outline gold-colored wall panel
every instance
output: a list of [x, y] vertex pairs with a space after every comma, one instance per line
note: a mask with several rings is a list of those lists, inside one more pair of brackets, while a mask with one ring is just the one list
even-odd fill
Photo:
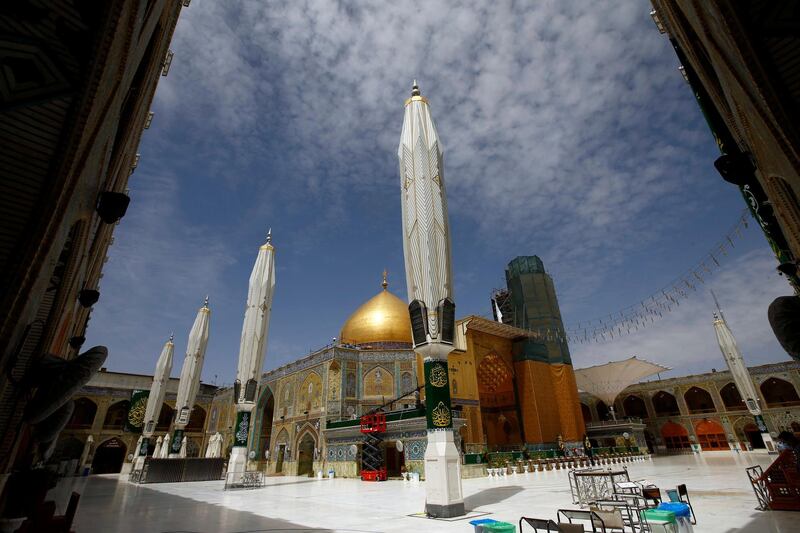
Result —
[[560, 421], [562, 438], [566, 441], [578, 441], [582, 440], [585, 430], [573, 367], [567, 364], [554, 364], [550, 367]]

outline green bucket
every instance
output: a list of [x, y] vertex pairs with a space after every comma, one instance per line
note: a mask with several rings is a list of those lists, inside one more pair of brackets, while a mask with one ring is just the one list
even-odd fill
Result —
[[516, 533], [516, 525], [510, 523], [504, 522], [494, 522], [494, 523], [483, 525], [482, 527], [484, 532], [499, 533]]
[[676, 517], [674, 512], [655, 509], [651, 509], [642, 511], [642, 516], [649, 522], [676, 523]]

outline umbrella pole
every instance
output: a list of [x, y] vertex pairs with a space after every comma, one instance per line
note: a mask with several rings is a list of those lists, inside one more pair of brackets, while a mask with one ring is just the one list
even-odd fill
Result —
[[617, 421], [614, 405], [613, 404], [609, 406], [609, 409], [612, 416], [613, 421]]

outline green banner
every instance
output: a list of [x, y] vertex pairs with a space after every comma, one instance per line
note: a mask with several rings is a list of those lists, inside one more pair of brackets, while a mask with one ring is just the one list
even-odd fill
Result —
[[448, 367], [446, 361], [426, 360], [424, 364], [425, 390], [427, 429], [452, 429], [452, 418]]
[[174, 432], [171, 443], [169, 453], [172, 454], [176, 454], [180, 453], [182, 442], [184, 435], [184, 430], [180, 429], [176, 429]]
[[123, 431], [134, 433], [141, 433], [143, 429], [144, 419], [149, 394], [149, 390], [137, 390], [132, 390], [129, 409], [126, 418]]
[[250, 412], [242, 411], [237, 413], [237, 417], [235, 429], [233, 447], [246, 447], [248, 441], [250, 418]]

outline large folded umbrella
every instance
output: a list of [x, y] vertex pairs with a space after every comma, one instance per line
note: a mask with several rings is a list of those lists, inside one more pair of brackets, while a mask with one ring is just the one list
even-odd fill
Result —
[[761, 409], [758, 402], [759, 398], [750, 375], [734, 337], [721, 311], [714, 315], [714, 326], [719, 346], [724, 357], [729, 370], [734, 379], [735, 385], [748, 410], [755, 416], [761, 415]]
[[154, 458], [159, 458], [162, 444], [162, 438], [163, 437], [159, 436], [156, 441], [155, 447], [152, 456]]
[[162, 445], [160, 452], [159, 458], [169, 458], [169, 451], [171, 439], [169, 433], [166, 433], [163, 440]]
[[208, 306], [208, 297], [206, 297], [203, 307], [199, 309], [193, 325], [190, 331], [186, 354], [182, 367], [176, 401], [176, 429], [183, 430], [189, 421], [189, 417], [197, 395], [209, 334], [210, 310]]
[[172, 367], [174, 347], [172, 334], [169, 339], [164, 345], [158, 360], [156, 366], [150, 391], [148, 396], [145, 413], [143, 427], [143, 436], [148, 437], [152, 436], [160, 414], [166, 391], [166, 385], [169, 380]]
[[275, 284], [274, 247], [271, 242], [271, 228], [267, 235], [266, 243], [260, 247], [249, 281], [249, 288], [242, 329], [237, 374], [237, 381], [239, 385], [236, 389], [237, 396], [234, 400], [238, 404], [243, 402], [254, 403], [257, 385], [262, 369], [265, 355], [271, 309]]
[[634, 357], [628, 359], [575, 370], [575, 376], [578, 388], [602, 400], [609, 408], [615, 420], [614, 402], [619, 394], [627, 387], [645, 378], [670, 369], [670, 368]]

